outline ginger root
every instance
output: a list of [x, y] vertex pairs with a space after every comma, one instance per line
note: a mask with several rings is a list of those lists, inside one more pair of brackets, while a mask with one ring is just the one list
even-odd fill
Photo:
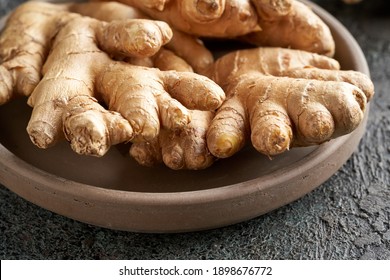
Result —
[[[80, 15], [69, 12], [66, 6], [58, 4], [58, 5], [41, 2], [35, 3], [26, 3], [18, 7], [10, 16], [0, 38], [0, 56], [1, 60], [0, 73], [3, 81], [0, 93], [0, 104], [7, 102], [14, 95], [20, 95], [29, 96], [40, 80], [41, 78], [41, 70], [50, 50], [53, 38], [67, 23]], [[167, 43], [172, 36], [170, 28], [164, 23], [160, 22], [153, 27], [156, 31], [160, 30], [158, 25], [164, 26], [165, 38], [160, 35], [154, 39], [150, 33], [150, 44], [145, 44], [145, 42], [133, 40], [130, 46], [134, 49], [125, 51], [131, 51], [134, 56], [150, 56], [156, 53], [160, 49], [162, 45]], [[148, 30], [137, 29], [141, 32], [137, 35], [142, 38]], [[136, 21], [131, 24], [136, 28]], [[125, 44], [117, 46], [126, 48]], [[147, 24], [145, 21], [139, 25]], [[112, 44], [119, 43], [114, 40]], [[117, 55], [121, 51], [117, 49]], [[108, 36], [101, 33], [102, 36]]]
[[[352, 131], [361, 123], [367, 103], [375, 93], [372, 83], [364, 74], [353, 71], [340, 71], [338, 62], [326, 56], [334, 55], [334, 43], [326, 26], [306, 6], [294, 0], [254, 0], [250, 1], [226, 0], [198, 1], [154, 0], [142, 1], [120, 0], [137, 8], [117, 3], [88, 3], [54, 4], [30, 2], [19, 7], [10, 17], [0, 39], [0, 105], [17, 95], [28, 96], [28, 104], [34, 108], [27, 129], [33, 143], [45, 149], [65, 137], [77, 153], [98, 156], [104, 155], [113, 144], [131, 141], [130, 155], [140, 163], [148, 166], [163, 162], [172, 169], [202, 169], [208, 167], [218, 158], [230, 157], [250, 141], [259, 152], [269, 156], [280, 154], [292, 147], [319, 144]], [[235, 38], [263, 45], [275, 45], [309, 50], [311, 52], [280, 48], [260, 48], [236, 51], [223, 56], [214, 63], [211, 54], [194, 35]], [[165, 20], [174, 26], [174, 31], [163, 21], [148, 20], [148, 16]], [[18, 32], [21, 23], [24, 27], [22, 33]]]
[[259, 24], [262, 30], [253, 32], [239, 38], [257, 46], [268, 46], [289, 48], [307, 51], [325, 55], [332, 57], [335, 52], [335, 43], [329, 28], [308, 6], [298, 1], [294, 0], [270, 1], [259, 1], [253, 0], [254, 3], [259, 2], [267, 2], [279, 4], [284, 8], [278, 13], [272, 13], [268, 12], [266, 15], [258, 8], [257, 10], [264, 16], [259, 16]]
[[[7, 102], [16, 95], [20, 95], [29, 96], [40, 80], [41, 78], [41, 69], [50, 49], [49, 46], [54, 34], [69, 20], [75, 15], [64, 13], [60, 6], [50, 6], [50, 10], [46, 4], [38, 5], [29, 3], [17, 8], [10, 16], [0, 38], [0, 56], [1, 60], [0, 71], [0, 105]], [[41, 7], [46, 11], [42, 13]]]
[[[215, 158], [208, 150], [205, 135], [214, 113], [210, 111], [189, 110], [191, 119], [190, 123], [180, 129], [169, 129], [163, 126], [157, 138], [147, 141], [133, 141], [130, 150], [130, 155], [140, 164], [146, 166], [151, 166], [163, 163], [171, 169], [203, 169], [208, 167], [214, 162]], [[151, 57], [139, 59], [130, 58], [126, 60], [132, 64], [156, 67], [163, 71], [175, 70], [181, 72], [194, 72], [203, 73], [213, 62], [213, 57], [210, 51], [204, 47], [203, 43], [195, 37], [173, 29], [173, 36], [169, 42], [161, 48], [159, 52]], [[71, 11], [101, 20], [108, 21], [132, 18], [149, 18], [138, 10], [130, 6], [115, 2], [93, 2], [89, 3], [78, 3], [72, 4], [67, 8]]]
[[[249, 0], [208, 0], [190, 1], [174, 0], [164, 1], [164, 5], [157, 5], [160, 0], [155, 0], [156, 5], [151, 5], [145, 1], [129, 0], [118, 0], [120, 2], [136, 8], [140, 10], [152, 18], [164, 21], [177, 30], [190, 34], [198, 36], [215, 37], [233, 37], [246, 34], [252, 31], [259, 29], [257, 21], [257, 15], [255, 10]], [[110, 1], [108, 0], [91, 0], [94, 1]]]
[[278, 48], [258, 48], [249, 50], [242, 50], [230, 53], [217, 60], [209, 75], [225, 90], [227, 98], [216, 114], [207, 133], [207, 141], [208, 147], [212, 154], [220, 158], [230, 157], [242, 148], [249, 139], [259, 152], [269, 156], [273, 156], [282, 153], [292, 147], [319, 144], [341, 135], [347, 134], [354, 130], [362, 121], [367, 101], [371, 99], [374, 93], [373, 84], [367, 76], [359, 72], [339, 70], [338, 62], [328, 57], [302, 51]]
[[[306, 5], [296, 0], [213, 0], [191, 1], [171, 0], [156, 8], [141, 1], [129, 0], [120, 0], [118, 1], [140, 9], [154, 19], [163, 20], [175, 29], [198, 36], [216, 38], [227, 38], [243, 40], [257, 46], [264, 46], [285, 47], [309, 51], [333, 57], [335, 50], [335, 44], [331, 33], [327, 25]], [[107, 0], [94, 0], [98, 1], [109, 1]]]
[[154, 141], [133, 143], [130, 149], [130, 155], [140, 164], [144, 166], [152, 166], [163, 163], [170, 168], [176, 170], [186, 169], [195, 170], [204, 169], [212, 165], [216, 158], [212, 155], [208, 149], [206, 141], [206, 134], [214, 114], [210, 111], [190, 110], [191, 122], [185, 127], [179, 130], [166, 129], [162, 129], [158, 137]]
[[[19, 7], [10, 18], [0, 41], [9, 43], [2, 47], [2, 62], [3, 72], [12, 77], [18, 77], [19, 73], [26, 73], [24, 69], [30, 67], [29, 60], [35, 61], [36, 56], [40, 57], [40, 64], [32, 66], [38, 80], [29, 84], [33, 90], [28, 100], [33, 110], [27, 129], [33, 143], [42, 148], [52, 146], [64, 134], [74, 150], [79, 153], [101, 156], [114, 144], [130, 141], [151, 141], [159, 135], [160, 126], [172, 129], [178, 129], [188, 124], [192, 120], [188, 109], [214, 110], [220, 106], [225, 96], [220, 87], [206, 77], [190, 72], [161, 71], [157, 69], [135, 66], [110, 58], [117, 56], [143, 57], [155, 55], [162, 46], [168, 42], [172, 35], [171, 29], [163, 22], [144, 20], [113, 21], [108, 23], [64, 11], [56, 5], [47, 3], [29, 2]], [[23, 18], [26, 22], [25, 32], [19, 37], [12, 33], [13, 39], [9, 38], [11, 31]], [[20, 84], [27, 79], [18, 78], [5, 85], [10, 85], [5, 95], [14, 89], [23, 88]], [[38, 51], [17, 52], [30, 44], [37, 44]], [[31, 19], [41, 22], [39, 28], [28, 29]], [[42, 11], [52, 16], [40, 19]], [[110, 112], [97, 102], [105, 102]], [[16, 67], [9, 67], [15, 60], [19, 63]], [[40, 79], [40, 68], [44, 77]], [[44, 26], [50, 26], [49, 31]], [[30, 92], [23, 92], [28, 96]]]
[[[143, 141], [132, 143], [130, 150], [130, 155], [141, 165], [150, 167], [163, 163], [170, 168], [176, 170], [186, 169], [195, 170], [204, 169], [212, 165], [216, 158], [212, 155], [208, 149], [206, 141], [206, 134], [215, 112], [210, 111], [189, 110], [191, 118], [191, 122], [184, 127], [177, 129], [162, 128], [158, 137], [151, 141]], [[170, 70], [190, 72], [193, 70], [186, 68], [186, 63], [179, 60], [174, 56], [172, 57], [168, 54], [166, 58], [158, 57], [159, 61], [155, 65], [161, 70]], [[160, 57], [164, 54], [160, 52]]]
[[292, 147], [316, 145], [352, 131], [361, 123], [367, 103], [372, 97], [374, 93], [373, 85], [369, 78], [363, 74], [355, 71], [341, 71], [337, 61], [328, 57], [307, 52], [281, 48], [259, 48], [255, 49], [235, 51], [220, 58], [209, 71], [208, 75], [225, 89], [227, 98], [216, 113], [197, 111], [191, 111], [192, 122], [182, 130], [163, 129], [156, 141], [136, 143], [131, 146], [130, 153], [140, 164], [150, 166], [162, 162], [172, 169], [202, 169], [208, 167], [218, 158], [230, 157], [240, 150], [250, 139], [254, 147], [261, 153], [271, 157], [281, 153]]
[[[140, 59], [131, 58], [126, 60], [131, 64], [159, 68], [161, 60], [172, 59], [178, 61], [182, 66], [181, 70], [194, 71], [197, 73], [203, 73], [207, 68], [211, 66], [214, 61], [212, 53], [206, 48], [201, 40], [195, 36], [171, 28], [172, 30], [172, 38], [161, 48], [159, 53], [154, 56]], [[117, 2], [113, 2], [108, 2], [71, 3], [66, 5], [66, 9], [72, 12], [91, 17], [100, 20], [108, 22], [115, 20], [142, 19], [151, 19], [145, 14], [136, 8]], [[151, 6], [150, 4], [143, 2], [146, 5]], [[183, 66], [185, 61], [187, 65]], [[173, 68], [169, 70], [174, 70]]]

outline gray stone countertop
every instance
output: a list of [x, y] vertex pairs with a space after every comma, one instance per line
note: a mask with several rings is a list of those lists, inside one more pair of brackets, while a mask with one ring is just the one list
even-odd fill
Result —
[[[365, 53], [376, 88], [376, 96], [370, 104], [371, 108], [366, 132], [357, 150], [341, 169], [317, 189], [295, 202], [260, 217], [234, 225], [218, 229], [192, 233], [172, 234], [144, 234], [110, 230], [89, 225], [66, 218], [38, 207], [12, 193], [5, 186], [0, 186], [0, 259], [390, 259], [390, 2], [382, 0], [365, 0], [357, 5], [344, 5], [341, 0], [316, 0], [314, 1], [339, 19], [355, 37]], [[25, 1], [15, 1], [0, 0], [0, 16]]]

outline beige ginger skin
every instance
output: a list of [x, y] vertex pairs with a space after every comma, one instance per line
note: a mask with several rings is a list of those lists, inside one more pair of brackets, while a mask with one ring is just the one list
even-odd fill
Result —
[[[119, 0], [120, 2], [139, 9], [154, 19], [163, 20], [176, 29], [191, 34], [204, 37], [233, 38], [246, 41], [257, 46], [265, 46], [284, 47], [309, 51], [333, 57], [335, 50], [335, 44], [331, 33], [327, 25], [306, 5], [296, 0], [210, 0], [188, 1], [175, 0], [165, 1], [157, 0], [153, 1]], [[91, 0], [95, 1], [110, 1], [108, 0]], [[151, 5], [152, 1], [156, 4]]]
[[[123, 142], [133, 142], [130, 153], [140, 164], [147, 165], [163, 162], [172, 169], [202, 169], [211, 165], [215, 159], [232, 156], [250, 140], [258, 151], [269, 156], [280, 154], [291, 147], [318, 144], [352, 131], [362, 120], [366, 105], [374, 93], [372, 82], [363, 74], [352, 71], [340, 71], [336, 61], [325, 56], [283, 48], [260, 48], [233, 52], [219, 59], [210, 68], [210, 61], [200, 66], [186, 59], [186, 50], [181, 57], [177, 54], [184, 49], [178, 42], [188, 41], [193, 47], [198, 46], [201, 54], [205, 53], [201, 44], [193, 44], [195, 38], [180, 34], [174, 46], [168, 47], [176, 34], [163, 22], [147, 20], [128, 20], [129, 16], [144, 18], [136, 9], [122, 9], [121, 21], [104, 18], [109, 3], [95, 3], [55, 5], [44, 3], [27, 3], [17, 9], [10, 19], [0, 39], [0, 54], [2, 63], [0, 67], [0, 102], [5, 103], [16, 95], [30, 96], [28, 102], [34, 109], [27, 129], [31, 139], [39, 147], [46, 148], [56, 143], [60, 138], [65, 137], [77, 153], [101, 156], [113, 145]], [[285, 17], [294, 7], [294, 1], [259, 1], [252, 8], [265, 18]], [[144, 1], [151, 8], [164, 11], [168, 1]], [[24, 32], [15, 38], [15, 22], [26, 22]], [[83, 17], [73, 12], [95, 16], [101, 20]], [[194, 74], [193, 70], [205, 73], [209, 78]], [[100, 10], [90, 8], [98, 4], [105, 7]], [[148, 67], [130, 65], [124, 61]], [[231, 2], [219, 1], [221, 6]], [[213, 1], [199, 1], [203, 5]]]
[[[42, 24], [57, 27], [52, 34], [43, 28], [26, 30], [20, 41], [9, 46], [16, 49], [33, 41], [31, 35], [37, 36], [37, 52], [16, 53], [6, 48], [1, 49], [10, 56], [2, 56], [4, 75], [8, 73], [12, 77], [26, 74], [24, 55], [33, 60], [35, 56], [47, 57], [42, 69], [42, 78], [32, 84], [29, 79], [21, 78], [11, 81], [11, 93], [13, 87], [18, 88], [23, 81], [28, 81], [33, 90], [28, 100], [33, 109], [27, 130], [33, 142], [42, 149], [53, 145], [64, 133], [74, 150], [79, 153], [102, 156], [113, 144], [130, 141], [148, 141], [158, 137], [160, 126], [170, 129], [177, 129], [188, 124], [192, 120], [188, 109], [214, 110], [220, 106], [224, 97], [224, 92], [211, 80], [203, 76], [188, 72], [161, 71], [157, 69], [133, 66], [126, 63], [112, 60], [110, 55], [143, 57], [155, 55], [162, 45], [166, 44], [172, 36], [171, 29], [163, 22], [144, 20], [115, 21], [108, 23], [67, 12], [57, 12], [50, 17], [42, 19]], [[18, 21], [26, 15], [37, 17], [45, 10], [56, 9], [54, 4], [31, 2], [19, 7], [9, 20], [7, 26], [15, 26], [12, 20]], [[21, 67], [15, 68], [7, 67], [15, 61], [21, 61]], [[109, 111], [96, 101], [105, 102]], [[189, 91], [200, 94], [189, 95]], [[2, 97], [8, 93], [1, 92]], [[32, 70], [40, 69], [39, 65]], [[40, 35], [41, 30], [46, 36]], [[39, 70], [35, 75], [39, 77]]]
[[210, 71], [210, 76], [226, 91], [227, 99], [217, 112], [207, 133], [207, 141], [210, 151], [217, 157], [223, 158], [231, 156], [241, 149], [249, 139], [258, 151], [269, 156], [274, 156], [283, 152], [294, 146], [305, 146], [322, 143], [338, 136], [350, 133], [360, 124], [364, 116], [367, 101], [371, 99], [374, 93], [374, 88], [370, 79], [360, 72], [339, 70], [338, 62], [328, 57], [307, 52], [280, 48], [258, 48], [233, 52], [217, 60], [214, 66]]
[[155, 141], [145, 142], [133, 143], [130, 149], [130, 154], [139, 164], [146, 166], [152, 166], [163, 163], [170, 168], [176, 170], [186, 169], [195, 170], [204, 169], [212, 165], [216, 158], [210, 152], [207, 146], [205, 135], [215, 113], [208, 111], [190, 110], [191, 121], [187, 126], [182, 129], [178, 130], [162, 129], [158, 137]]
[[[197, 36], [218, 37], [233, 37], [246, 34], [254, 30], [258, 30], [257, 17], [255, 9], [248, 0], [202, 0], [198, 1], [162, 0], [139, 1], [135, 0], [119, 0], [118, 2], [137, 8], [152, 18], [164, 21], [174, 28], [183, 32]], [[109, 0], [91, 0], [100, 2]]]
[[332, 57], [335, 52], [335, 44], [329, 28], [307, 5], [295, 0], [290, 0], [272, 1], [268, 0], [265, 2], [279, 3], [284, 8], [279, 12], [270, 13], [272, 12], [265, 13], [258, 9], [260, 15], [258, 22], [261, 28], [261, 31], [256, 31], [241, 37], [241, 39], [258, 46], [269, 46], [289, 48], [307, 51], [325, 55]]
[[[138, 58], [127, 58], [127, 61], [132, 64], [144, 66], [161, 68], [160, 67], [161, 60], [173, 60], [177, 61], [181, 68], [180, 70], [184, 70], [193, 71], [197, 73], [203, 73], [214, 61], [212, 53], [206, 48], [201, 40], [195, 36], [171, 28], [172, 30], [172, 37], [160, 50], [156, 55], [148, 57]], [[151, 18], [138, 9], [118, 2], [108, 1], [110, 2], [100, 2], [70, 3], [63, 6], [66, 10], [103, 21], [109, 22], [115, 20], [140, 19], [149, 19]], [[163, 69], [166, 70], [175, 70], [171, 66], [171, 69]]]
[[[203, 169], [208, 167], [214, 162], [215, 158], [208, 150], [205, 135], [214, 113], [210, 111], [193, 110], [189, 109], [191, 122], [179, 129], [170, 129], [163, 126], [159, 132], [159, 136], [152, 140], [146, 141], [133, 141], [130, 150], [130, 155], [140, 164], [146, 166], [151, 166], [163, 163], [170, 168], [175, 170], [184, 169]], [[154, 55], [150, 57], [140, 59], [134, 58], [126, 59], [132, 64], [142, 65], [150, 67], [156, 67], [163, 71], [167, 71], [174, 70], [180, 72], [202, 72], [212, 64], [213, 58], [210, 52], [203, 45], [200, 41], [193, 37], [177, 30], [173, 30], [173, 38]], [[69, 4], [68, 10], [105, 21], [109, 21], [133, 18], [148, 18], [135, 8], [116, 2], [90, 2], [92, 3]], [[73, 113], [69, 115], [77, 115]]]
[[197, 114], [187, 128], [178, 132], [165, 130], [155, 142], [145, 142], [133, 144], [130, 151], [132, 156], [142, 165], [150, 166], [162, 162], [173, 169], [200, 169], [208, 167], [218, 158], [225, 158], [234, 155], [249, 141], [259, 152], [269, 156], [275, 156], [295, 146], [303, 146], [316, 145], [352, 131], [361, 123], [367, 103], [374, 94], [373, 84], [367, 76], [359, 72], [339, 70], [339, 63], [328, 57], [307, 52], [280, 48], [259, 48], [255, 49], [235, 51], [219, 59], [209, 71], [209, 75], [226, 91], [227, 99], [217, 111], [215, 115], [208, 112], [192, 111]]

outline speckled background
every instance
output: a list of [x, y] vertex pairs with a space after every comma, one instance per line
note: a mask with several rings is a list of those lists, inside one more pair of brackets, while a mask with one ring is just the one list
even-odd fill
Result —
[[[365, 53], [376, 88], [376, 96], [370, 104], [371, 108], [367, 131], [357, 151], [339, 171], [316, 190], [295, 202], [263, 216], [235, 225], [219, 229], [193, 233], [177, 234], [141, 234], [109, 230], [80, 223], [37, 207], [0, 186], [0, 259], [390, 259], [390, 46], [390, 2], [382, 0], [364, 0], [361, 4], [350, 6], [344, 4], [339, 0], [318, 0], [314, 1], [330, 12], [344, 24], [356, 38]], [[10, 1], [0, 0], [0, 14], [2, 15], [24, 1]]]

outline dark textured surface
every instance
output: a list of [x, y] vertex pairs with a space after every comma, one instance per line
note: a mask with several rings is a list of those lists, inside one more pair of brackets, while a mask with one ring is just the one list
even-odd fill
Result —
[[[181, 234], [142, 234], [114, 231], [91, 226], [68, 219], [42, 209], [22, 199], [1, 186], [0, 191], [0, 259], [390, 259], [390, 59], [390, 1], [364, 0], [361, 4], [350, 6], [342, 4], [341, 0], [317, 0], [316, 2], [330, 12], [344, 24], [355, 37], [365, 53], [376, 88], [376, 96], [370, 104], [371, 108], [367, 131], [357, 151], [343, 167], [325, 183], [313, 192], [293, 203], [261, 217], [242, 223], [224, 228], [202, 232]], [[0, 15], [24, 1], [6, 1], [0, 0]]]

